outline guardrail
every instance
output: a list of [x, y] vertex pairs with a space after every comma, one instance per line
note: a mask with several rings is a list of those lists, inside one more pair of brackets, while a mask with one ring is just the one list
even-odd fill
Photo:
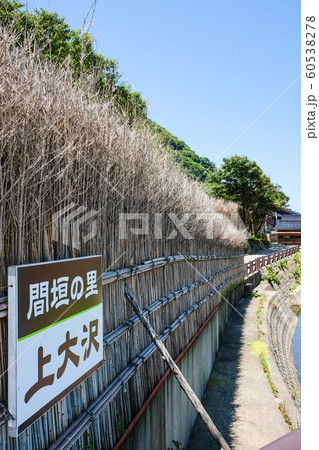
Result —
[[286, 249], [266, 255], [262, 255], [251, 261], [245, 264], [245, 277], [254, 273], [258, 271], [262, 267], [272, 264], [293, 254], [300, 251], [301, 246], [293, 246], [295, 247], [290, 247]]

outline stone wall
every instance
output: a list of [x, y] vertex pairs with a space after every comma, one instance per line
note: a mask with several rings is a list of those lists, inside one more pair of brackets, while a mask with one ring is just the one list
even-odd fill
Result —
[[[297, 296], [291, 289], [295, 282], [292, 272], [298, 266], [294, 263], [293, 256], [288, 258], [288, 265], [287, 269], [280, 270], [277, 263], [272, 265], [274, 269], [279, 271], [277, 277], [279, 278], [280, 284], [270, 283], [267, 289], [274, 291], [275, 295], [272, 297], [272, 301], [268, 303], [267, 318], [268, 333], [271, 339], [271, 348], [280, 371], [292, 398], [299, 411], [301, 407], [301, 389], [294, 364], [291, 349], [294, 333], [298, 324], [298, 318], [291, 308], [291, 302], [294, 302], [294, 298], [299, 300], [300, 306], [300, 286], [296, 290]], [[267, 267], [261, 269], [262, 278], [267, 275]]]

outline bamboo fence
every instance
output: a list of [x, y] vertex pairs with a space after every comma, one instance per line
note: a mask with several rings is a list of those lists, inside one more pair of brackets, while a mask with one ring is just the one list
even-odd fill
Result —
[[[237, 213], [237, 205], [210, 198], [195, 181], [190, 181], [163, 152], [145, 124], [139, 123], [129, 126], [126, 118], [115, 113], [112, 101], [100, 101], [93, 89], [94, 80], [84, 75], [75, 87], [72, 78], [72, 68], [54, 66], [42, 59], [40, 49], [18, 46], [15, 36], [0, 27], [0, 261], [0, 371], [0, 448], [44, 449], [55, 443], [60, 435], [77, 449], [92, 445], [96, 448], [112, 448], [165, 371], [164, 365], [124, 296], [124, 281], [139, 299], [153, 326], [173, 356], [177, 357], [219, 302], [232, 284], [243, 279], [243, 250], [246, 234], [231, 218]], [[7, 410], [7, 275], [9, 266], [84, 256], [103, 254], [104, 361], [102, 366], [35, 422], [16, 439], [7, 437], [7, 421], [10, 416]], [[120, 213], [146, 213], [150, 219], [149, 231], [146, 235], [128, 234], [129, 239], [120, 239]], [[186, 239], [176, 228], [170, 218], [171, 212], [180, 217], [188, 213], [187, 229], [192, 239]], [[211, 230], [195, 214], [219, 213], [222, 217]], [[156, 235], [155, 218], [161, 218], [163, 236]], [[84, 219], [75, 229], [74, 222], [79, 216]], [[78, 215], [70, 221], [71, 213]]]
[[[127, 305], [124, 296], [124, 280], [147, 301], [141, 305], [170, 352], [176, 358], [227, 293], [227, 288], [243, 281], [244, 275], [243, 254], [220, 256], [200, 257], [196, 260], [192, 254], [192, 271], [188, 271], [189, 263], [185, 258], [176, 263], [171, 262], [166, 265], [120, 279], [111, 281], [112, 272], [103, 273], [104, 305], [104, 365], [83, 382], [33, 424], [15, 440], [6, 436], [6, 418], [3, 414], [0, 436], [4, 448], [47, 448], [51, 444], [52, 448], [67, 448], [71, 445], [78, 449], [91, 444], [93, 437], [96, 448], [112, 448], [123, 432], [121, 426], [127, 427], [164, 373], [166, 368], [137, 317]], [[182, 282], [177, 289], [167, 293], [167, 286], [174, 285], [177, 279]], [[5, 325], [7, 317], [3, 317], [0, 321], [1, 326]], [[166, 294], [157, 298], [156, 291]], [[126, 268], [118, 273], [127, 273]], [[163, 284], [163, 291], [158, 290]]]

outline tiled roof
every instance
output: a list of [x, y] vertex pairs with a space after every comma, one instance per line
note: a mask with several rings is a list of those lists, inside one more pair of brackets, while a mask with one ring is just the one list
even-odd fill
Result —
[[290, 215], [292, 216], [282, 216], [281, 222], [292, 221], [301, 222], [301, 216], [296, 216]]
[[275, 230], [278, 231], [300, 231], [301, 229], [301, 220], [291, 219], [287, 220], [283, 218], [282, 220], [278, 221], [275, 227]]
[[294, 215], [301, 216], [301, 214], [299, 212], [292, 210], [288, 208], [281, 208], [278, 212], [279, 214], [284, 216], [287, 215]]

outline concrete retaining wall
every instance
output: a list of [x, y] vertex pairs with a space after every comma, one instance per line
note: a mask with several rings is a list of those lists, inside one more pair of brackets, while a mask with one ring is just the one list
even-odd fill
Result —
[[[279, 270], [278, 277], [281, 283], [278, 285], [274, 284], [272, 287], [269, 283], [267, 289], [273, 291], [275, 294], [272, 299], [268, 304], [267, 315], [267, 321], [268, 331], [271, 341], [271, 348], [280, 371], [289, 392], [293, 399], [296, 406], [300, 413], [301, 405], [301, 387], [297, 375], [291, 350], [293, 337], [298, 324], [298, 318], [291, 309], [291, 305], [301, 305], [301, 286], [297, 286], [292, 292], [290, 288], [295, 282], [287, 270]], [[262, 276], [266, 274], [266, 268], [261, 269]], [[293, 257], [288, 258], [289, 264], [293, 264]], [[274, 264], [275, 269], [277, 264]]]
[[287, 300], [283, 298], [281, 294], [277, 293], [273, 300], [268, 304], [267, 318], [269, 333], [271, 337], [271, 342], [273, 353], [280, 371], [287, 387], [299, 411], [301, 407], [301, 388], [297, 376], [291, 351], [292, 342], [295, 331], [298, 324], [298, 318], [291, 309]]
[[298, 286], [294, 291], [290, 292], [288, 297], [290, 305], [295, 306], [301, 306], [301, 286]]
[[253, 274], [249, 275], [246, 279], [244, 284], [249, 283], [252, 285], [252, 289], [256, 288], [260, 283], [261, 279], [261, 273], [258, 271]]

